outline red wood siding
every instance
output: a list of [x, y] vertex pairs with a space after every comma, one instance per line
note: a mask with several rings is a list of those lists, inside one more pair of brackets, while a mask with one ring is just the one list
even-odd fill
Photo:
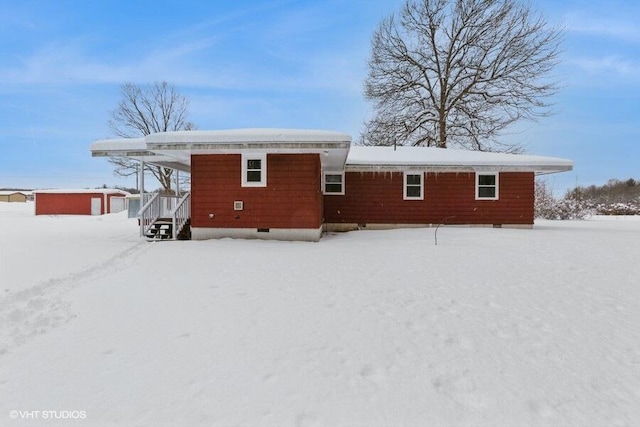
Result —
[[[322, 222], [323, 202], [321, 190], [321, 162], [318, 154], [267, 154], [267, 187], [241, 187], [241, 154], [228, 154], [226, 155], [193, 155], [191, 161], [192, 227], [234, 228], [319, 228]], [[243, 211], [234, 211], [234, 201], [244, 201]], [[213, 218], [208, 217], [213, 212]]]
[[475, 200], [475, 173], [426, 173], [424, 181], [424, 200], [403, 200], [403, 172], [372, 173], [346, 172], [345, 177], [345, 196], [325, 196], [324, 207], [325, 223], [390, 224], [438, 224], [448, 217], [447, 224], [533, 224], [534, 205], [534, 173], [499, 173], [499, 200]]
[[[91, 215], [91, 198], [100, 198], [101, 202], [101, 213], [109, 212], [107, 206], [105, 210], [104, 194], [100, 193], [36, 193], [35, 204], [35, 215], [51, 215], [64, 214]], [[118, 196], [122, 197], [122, 194], [117, 193], [107, 195], [109, 202], [111, 197]]]

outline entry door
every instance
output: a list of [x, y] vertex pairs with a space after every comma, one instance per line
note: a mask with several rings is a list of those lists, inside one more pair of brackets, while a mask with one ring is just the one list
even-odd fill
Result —
[[101, 198], [91, 198], [91, 215], [101, 215]]

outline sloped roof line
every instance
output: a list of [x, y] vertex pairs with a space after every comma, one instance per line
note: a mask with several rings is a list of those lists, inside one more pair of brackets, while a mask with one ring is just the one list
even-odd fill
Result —
[[182, 131], [158, 133], [139, 138], [97, 140], [91, 146], [92, 156], [122, 156], [134, 158], [150, 163], [186, 170], [190, 170], [190, 153], [205, 154], [212, 152], [235, 152], [249, 150], [284, 152], [291, 150], [333, 152], [334, 148], [341, 152], [339, 161], [333, 160], [330, 167], [343, 167], [347, 170], [395, 170], [405, 168], [432, 170], [474, 170], [485, 167], [499, 170], [532, 171], [539, 173], [550, 173], [572, 170], [573, 162], [567, 159], [529, 155], [486, 152], [428, 147], [411, 147], [405, 146], [391, 147], [351, 145], [351, 136], [342, 132], [302, 129], [255, 128], [206, 131]]

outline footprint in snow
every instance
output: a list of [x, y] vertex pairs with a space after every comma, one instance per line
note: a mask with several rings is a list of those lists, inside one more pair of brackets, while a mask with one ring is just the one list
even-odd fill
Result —
[[556, 413], [552, 406], [550, 406], [547, 402], [535, 400], [531, 400], [527, 402], [527, 408], [534, 416], [542, 418], [550, 418]]
[[386, 373], [382, 368], [376, 367], [370, 365], [366, 365], [360, 370], [360, 375], [367, 380], [379, 385], [385, 381], [386, 377]]
[[435, 390], [439, 393], [451, 399], [464, 407], [475, 410], [485, 409], [492, 406], [493, 402], [491, 397], [482, 393], [477, 390], [474, 382], [464, 374], [462, 375], [444, 375], [434, 378], [431, 383]]
[[312, 427], [320, 425], [315, 415], [307, 413], [301, 413], [295, 416], [295, 426], [298, 427]]

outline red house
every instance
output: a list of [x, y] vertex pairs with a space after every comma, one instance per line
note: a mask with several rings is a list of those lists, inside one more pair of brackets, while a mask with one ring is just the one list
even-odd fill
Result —
[[158, 133], [143, 138], [95, 141], [91, 148], [93, 156], [125, 156], [139, 160], [142, 168], [145, 162], [191, 173], [191, 192], [170, 201], [159, 194], [145, 196], [141, 210], [141, 234], [149, 236], [163, 223], [174, 238], [188, 225], [193, 239], [236, 237], [318, 241], [324, 231], [437, 225], [441, 223], [525, 227], [533, 226], [534, 175], [572, 170], [570, 160], [545, 157], [418, 147], [369, 147], [351, 146], [351, 138], [348, 134], [326, 131], [275, 129], [245, 129], [221, 131], [191, 131]]
[[100, 215], [108, 213], [120, 211], [124, 209], [124, 197], [130, 193], [115, 189], [57, 189], [53, 190], [38, 190], [34, 191], [35, 199], [35, 215]]

